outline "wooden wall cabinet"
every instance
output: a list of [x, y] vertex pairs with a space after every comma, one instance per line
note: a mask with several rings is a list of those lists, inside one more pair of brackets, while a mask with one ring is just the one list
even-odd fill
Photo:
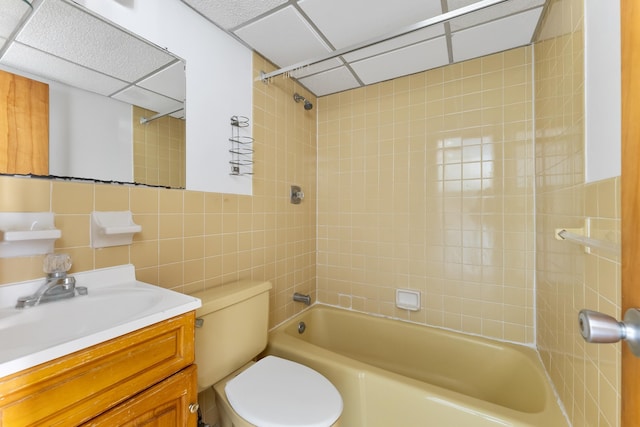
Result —
[[49, 175], [49, 85], [40, 82], [0, 70], [0, 173]]
[[195, 312], [190, 312], [114, 339], [0, 379], [0, 427], [29, 426], [127, 426], [131, 425], [162, 426], [195, 426], [197, 422], [197, 380], [194, 362], [194, 332]]

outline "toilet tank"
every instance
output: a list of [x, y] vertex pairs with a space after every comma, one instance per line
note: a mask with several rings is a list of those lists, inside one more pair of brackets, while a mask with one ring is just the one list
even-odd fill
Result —
[[226, 284], [207, 290], [192, 295], [202, 300], [202, 307], [196, 310], [196, 318], [203, 321], [201, 327], [196, 327], [195, 338], [195, 362], [197, 366], [199, 391], [206, 389], [250, 361], [266, 347], [268, 332], [269, 292], [272, 286], [271, 282], [244, 280]]

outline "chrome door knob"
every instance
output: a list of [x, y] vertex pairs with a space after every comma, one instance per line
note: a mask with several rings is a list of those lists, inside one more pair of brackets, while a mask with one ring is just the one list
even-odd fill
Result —
[[588, 342], [593, 343], [615, 343], [626, 338], [626, 326], [623, 322], [619, 322], [611, 316], [596, 311], [588, 310], [581, 310], [579, 314], [579, 325], [582, 337]]
[[620, 322], [608, 315], [595, 311], [583, 309], [579, 312], [578, 321], [581, 334], [585, 341], [591, 343], [615, 343], [621, 340], [625, 340], [635, 356], [640, 357], [640, 309], [632, 308], [625, 313], [624, 321]]
[[199, 404], [197, 403], [191, 403], [188, 408], [190, 413], [194, 413], [198, 412], [199, 406]]

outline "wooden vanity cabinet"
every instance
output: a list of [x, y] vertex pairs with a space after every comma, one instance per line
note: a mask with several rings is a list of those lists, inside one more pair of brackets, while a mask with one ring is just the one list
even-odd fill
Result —
[[198, 413], [193, 412], [197, 399], [197, 382], [194, 361], [194, 334], [195, 312], [184, 314], [0, 379], [0, 427], [29, 426], [74, 426], [78, 425], [97, 426], [157, 425], [196, 426]]

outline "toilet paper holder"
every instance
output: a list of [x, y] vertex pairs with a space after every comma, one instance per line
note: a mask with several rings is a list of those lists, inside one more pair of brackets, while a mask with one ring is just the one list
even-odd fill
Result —
[[591, 310], [584, 309], [579, 312], [578, 321], [581, 334], [585, 341], [591, 343], [615, 343], [621, 340], [625, 340], [633, 354], [637, 357], [640, 357], [640, 309], [635, 308], [631, 308], [626, 311], [623, 322], [619, 322], [614, 318], [606, 314]]

